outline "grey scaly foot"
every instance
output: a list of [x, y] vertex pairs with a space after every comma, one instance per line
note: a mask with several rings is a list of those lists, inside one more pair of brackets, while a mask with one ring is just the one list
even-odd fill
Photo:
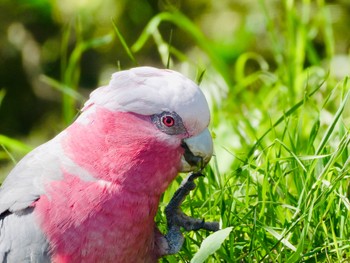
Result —
[[165, 212], [167, 220], [168, 231], [165, 237], [168, 243], [169, 247], [168, 254], [172, 254], [177, 253], [181, 249], [184, 239], [180, 230], [181, 226], [187, 231], [203, 229], [211, 231], [215, 231], [219, 230], [219, 222], [206, 222], [202, 219], [196, 219], [186, 215], [181, 211], [180, 207], [185, 198], [190, 192], [191, 190], [195, 189], [196, 185], [194, 182], [194, 180], [199, 177], [204, 175], [199, 172], [191, 173], [182, 183], [179, 188], [175, 193], [171, 200], [165, 209]]

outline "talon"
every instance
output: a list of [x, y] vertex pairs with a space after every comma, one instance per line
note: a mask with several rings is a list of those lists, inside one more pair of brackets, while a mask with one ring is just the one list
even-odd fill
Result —
[[180, 206], [185, 198], [190, 192], [191, 190], [195, 189], [196, 185], [193, 180], [201, 176], [205, 176], [202, 173], [198, 172], [195, 173], [191, 173], [182, 183], [179, 188], [174, 194], [174, 195], [165, 209], [165, 211], [167, 219], [171, 216], [171, 214], [175, 213], [176, 210], [180, 209]]
[[192, 181], [197, 178], [200, 177], [204, 177], [204, 176], [199, 170], [198, 172], [192, 173], [191, 173], [187, 179], [188, 181]]
[[210, 231], [213, 231], [214, 232], [219, 230], [220, 228], [219, 222], [205, 222], [202, 228], [203, 229]]
[[[200, 219], [188, 218], [196, 222], [187, 221], [186, 223], [186, 227], [184, 227], [186, 231], [196, 231], [203, 228], [203, 227], [205, 223], [204, 219], [201, 220]], [[196, 220], [200, 220], [200, 221], [199, 222]]]
[[187, 231], [196, 231], [200, 229], [204, 229], [210, 231], [215, 231], [219, 230], [219, 222], [205, 222], [204, 219], [197, 219], [190, 217], [186, 215], [181, 211], [180, 206], [185, 198], [191, 190], [195, 189], [196, 185], [194, 182], [195, 179], [199, 177], [204, 176], [201, 172], [196, 172], [190, 174], [183, 182], [175, 193], [173, 197], [165, 209], [165, 212], [167, 220], [168, 230], [175, 226], [179, 227], [183, 227]]

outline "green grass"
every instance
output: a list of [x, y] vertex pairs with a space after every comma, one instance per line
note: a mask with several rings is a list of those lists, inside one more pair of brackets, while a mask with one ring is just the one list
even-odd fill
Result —
[[[319, 1], [319, 22], [311, 21], [311, 4], [306, 1], [299, 7], [290, 1], [284, 1], [285, 24], [278, 28], [271, 19], [264, 1], [260, 1], [268, 25], [273, 61], [268, 62], [260, 54], [250, 51], [243, 52], [237, 59], [234, 70], [224, 63], [225, 59], [210, 41], [205, 39], [196, 26], [178, 14], [160, 14], [151, 21], [144, 34], [151, 36], [156, 22], [171, 21], [192, 37], [212, 63], [204, 78], [203, 89], [206, 89], [205, 78], [223, 78], [228, 91], [226, 95], [216, 94], [221, 97], [220, 104], [213, 107], [212, 130], [216, 135], [215, 144], [218, 153], [225, 149], [226, 154], [218, 154], [211, 167], [230, 167], [221, 172], [217, 169], [208, 169], [207, 177], [198, 183], [198, 187], [182, 208], [189, 214], [209, 220], [221, 220], [223, 227], [233, 227], [231, 234], [222, 247], [206, 262], [346, 262], [350, 257], [349, 157], [348, 152], [349, 138], [348, 125], [349, 117], [347, 111], [350, 86], [347, 78], [339, 81], [328, 74], [328, 68], [321, 66], [321, 60], [331, 60], [334, 50], [334, 41], [328, 11], [323, 1]], [[168, 257], [162, 262], [189, 262], [208, 233], [189, 233], [184, 247], [179, 255]], [[321, 30], [326, 51], [323, 57], [318, 53], [310, 36], [311, 30]], [[247, 66], [252, 60], [259, 68], [250, 74], [245, 73]], [[169, 189], [171, 194], [177, 188], [178, 182]], [[168, 192], [163, 201], [167, 203], [171, 196]], [[228, 154], [234, 158], [226, 158]]]
[[[350, 236], [349, 121], [348, 100], [350, 89], [348, 78], [337, 79], [330, 74], [329, 62], [335, 54], [335, 42], [329, 8], [323, 0], [314, 3], [304, 0], [298, 4], [293, 1], [281, 1], [281, 12], [276, 20], [271, 12], [268, 1], [259, 0], [259, 5], [267, 26], [268, 58], [254, 50], [244, 49], [241, 43], [235, 42], [224, 44], [205, 36], [197, 25], [180, 12], [165, 12], [154, 16], [135, 43], [129, 46], [117, 27], [110, 22], [113, 34], [89, 41], [78, 38], [76, 46], [70, 54], [63, 44], [62, 57], [62, 78], [59, 82], [44, 76], [43, 81], [62, 91], [63, 118], [68, 124], [76, 114], [76, 101], [82, 98], [76, 93], [79, 76], [79, 59], [87, 49], [120, 40], [129, 56], [136, 62], [137, 55], [150, 40], [158, 47], [160, 60], [171, 68], [180, 63], [188, 65], [197, 72], [198, 78], [202, 78], [201, 86], [210, 99], [212, 114], [211, 130], [215, 138], [216, 155], [206, 170], [206, 177], [198, 180], [197, 187], [185, 201], [182, 207], [187, 214], [208, 220], [219, 220], [223, 228], [232, 227], [232, 231], [219, 250], [208, 258], [206, 262], [350, 262]], [[164, 23], [169, 23], [180, 29], [200, 50], [194, 57], [168, 44], [168, 39], [161, 34], [159, 28]], [[160, 262], [189, 262], [194, 256], [203, 241], [210, 233], [199, 231], [185, 234], [187, 240], [179, 254], [166, 257]], [[165, 227], [164, 208], [181, 182], [179, 177], [169, 188], [163, 197], [156, 220], [161, 227]], [[7, 141], [6, 149], [17, 150], [17, 142]], [[323, 47], [323, 52], [319, 51], [315, 44], [316, 34]], [[68, 41], [71, 29], [64, 30], [64, 40]], [[21, 151], [25, 148], [19, 145]]]

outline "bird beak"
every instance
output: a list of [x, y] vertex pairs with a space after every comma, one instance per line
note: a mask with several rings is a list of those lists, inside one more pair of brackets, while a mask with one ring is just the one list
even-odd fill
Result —
[[204, 131], [196, 136], [188, 138], [183, 140], [181, 145], [185, 150], [181, 160], [182, 166], [181, 172], [185, 172], [196, 171], [200, 170], [205, 167], [205, 166], [210, 160], [212, 156], [213, 152], [213, 143], [211, 135], [208, 129], [205, 129]]

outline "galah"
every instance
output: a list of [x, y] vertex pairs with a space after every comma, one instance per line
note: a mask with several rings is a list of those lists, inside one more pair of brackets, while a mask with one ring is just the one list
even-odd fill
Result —
[[[196, 84], [179, 73], [171, 70], [148, 67], [140, 67], [114, 73], [109, 84], [93, 91], [82, 109], [78, 118], [68, 127], [51, 140], [35, 149], [23, 158], [10, 173], [2, 185], [0, 191], [0, 262], [157, 262], [160, 257], [177, 252], [181, 247], [183, 240], [180, 228], [187, 230], [205, 229], [216, 230], [218, 224], [195, 219], [184, 215], [179, 207], [183, 199], [194, 186], [193, 180], [200, 175], [200, 171], [208, 162], [212, 155], [212, 139], [208, 130], [210, 112], [204, 95]], [[179, 172], [194, 171], [176, 193], [165, 211], [168, 221], [168, 233], [162, 234], [156, 226], [154, 220], [161, 196]]]

